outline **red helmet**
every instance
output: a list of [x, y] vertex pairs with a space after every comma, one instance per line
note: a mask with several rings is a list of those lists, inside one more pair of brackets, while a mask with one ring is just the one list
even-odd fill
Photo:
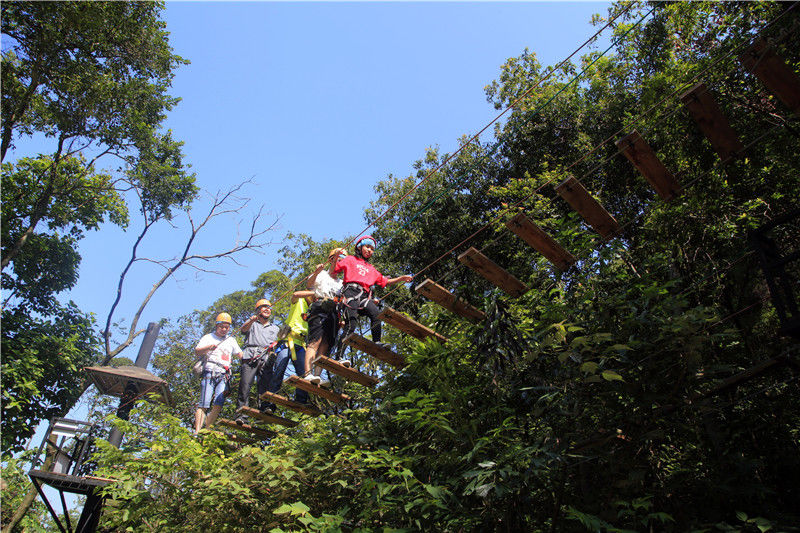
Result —
[[370, 235], [366, 235], [361, 237], [357, 240], [354, 247], [358, 250], [364, 245], [369, 245], [373, 247], [373, 249], [376, 248], [376, 239]]

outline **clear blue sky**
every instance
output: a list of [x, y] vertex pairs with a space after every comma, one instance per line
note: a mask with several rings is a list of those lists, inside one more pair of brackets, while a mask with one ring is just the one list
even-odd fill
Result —
[[[246, 288], [262, 272], [276, 267], [276, 253], [286, 232], [307, 233], [316, 239], [341, 238], [363, 230], [363, 210], [374, 196], [372, 185], [391, 174], [402, 177], [413, 173], [412, 165], [432, 145], [448, 153], [457, 149], [459, 136], [474, 134], [498, 114], [486, 101], [484, 87], [498, 77], [502, 63], [530, 48], [544, 65], [553, 65], [565, 58], [597, 30], [588, 23], [593, 13], [607, 14], [608, 2], [349, 2], [169, 2], [164, 14], [174, 51], [192, 62], [178, 69], [171, 93], [184, 99], [170, 114], [166, 124], [185, 145], [184, 150], [201, 187], [213, 193], [253, 176], [256, 184], [247, 190], [254, 209], [261, 205], [275, 217], [281, 216], [279, 228], [270, 236], [275, 243], [262, 255], [251, 254], [240, 258], [244, 268], [222, 263], [223, 276], [199, 275], [185, 269], [156, 295], [142, 316], [140, 327], [163, 318], [175, 319], [230, 292]], [[76, 287], [66, 295], [103, 322], [114, 297], [117, 280], [140, 226], [135, 220], [127, 233], [108, 226], [87, 236], [81, 244], [81, 277]], [[151, 266], [138, 265], [129, 280], [116, 319], [128, 318], [161, 271]], [[180, 220], [178, 229], [158, 231], [144, 247], [144, 256], [168, 258], [186, 234], [186, 224]], [[241, 215], [218, 223], [200, 244], [198, 251], [220, 250], [232, 245]], [[34, 142], [21, 142], [8, 160], [45, 148]], [[139, 340], [122, 355], [135, 358]], [[41, 428], [33, 442], [38, 445], [44, 432]]]

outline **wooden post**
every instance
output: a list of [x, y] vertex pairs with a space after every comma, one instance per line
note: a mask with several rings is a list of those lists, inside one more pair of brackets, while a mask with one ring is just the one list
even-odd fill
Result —
[[506, 226], [528, 244], [544, 256], [560, 270], [564, 271], [576, 262], [576, 258], [572, 254], [567, 251], [556, 241], [542, 230], [525, 215], [523, 213], [519, 213], [506, 222]]
[[522, 295], [530, 289], [527, 286], [511, 274], [493, 262], [475, 248], [471, 247], [465, 252], [458, 256], [458, 260], [476, 272], [512, 297], [516, 298]]
[[482, 321], [485, 317], [485, 313], [467, 303], [462, 299], [453, 294], [443, 287], [437, 284], [432, 279], [426, 279], [424, 282], [416, 287], [416, 291], [448, 310], [452, 312], [476, 323]]
[[614, 217], [610, 215], [596, 199], [592, 197], [579, 181], [575, 178], [571, 176], [555, 187], [556, 192], [569, 203], [572, 208], [581, 215], [588, 224], [600, 235], [607, 240], [615, 235], [620, 231], [620, 227]]
[[447, 338], [439, 334], [430, 328], [400, 313], [389, 307], [385, 307], [378, 315], [379, 319], [420, 340], [424, 340], [430, 337], [436, 338], [439, 342], [443, 344], [447, 342]]
[[739, 60], [747, 70], [754, 73], [767, 88], [771, 92], [779, 99], [795, 114], [800, 114], [800, 77], [776, 54], [774, 50], [763, 38], [758, 38], [745, 53], [740, 56]]
[[703, 133], [719, 156], [723, 163], [735, 158], [744, 150], [744, 146], [740, 140], [737, 133], [733, 128], [705, 84], [700, 82], [679, 97]]
[[673, 174], [663, 164], [655, 153], [635, 129], [632, 133], [617, 141], [617, 146], [642, 174], [663, 200], [668, 201], [674, 198], [679, 194], [680, 186]]

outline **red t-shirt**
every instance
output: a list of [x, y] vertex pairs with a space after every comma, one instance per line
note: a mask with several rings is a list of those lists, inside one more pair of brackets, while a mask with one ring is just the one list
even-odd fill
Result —
[[373, 285], [386, 286], [389, 279], [383, 275], [370, 263], [353, 255], [349, 255], [338, 261], [334, 270], [334, 275], [344, 271], [343, 280], [344, 283], [356, 283], [368, 290]]

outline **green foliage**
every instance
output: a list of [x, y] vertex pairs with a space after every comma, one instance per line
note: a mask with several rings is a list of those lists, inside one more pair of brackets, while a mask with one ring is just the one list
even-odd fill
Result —
[[[30, 466], [30, 462], [35, 454], [35, 450], [28, 450], [14, 457], [4, 457], [2, 464], [2, 474], [0, 478], [2, 482], [2, 498], [0, 526], [5, 528], [24, 497], [29, 483], [27, 471]], [[43, 502], [36, 500], [18, 527], [25, 531], [43, 531], [42, 525], [49, 522], [49, 514]]]

